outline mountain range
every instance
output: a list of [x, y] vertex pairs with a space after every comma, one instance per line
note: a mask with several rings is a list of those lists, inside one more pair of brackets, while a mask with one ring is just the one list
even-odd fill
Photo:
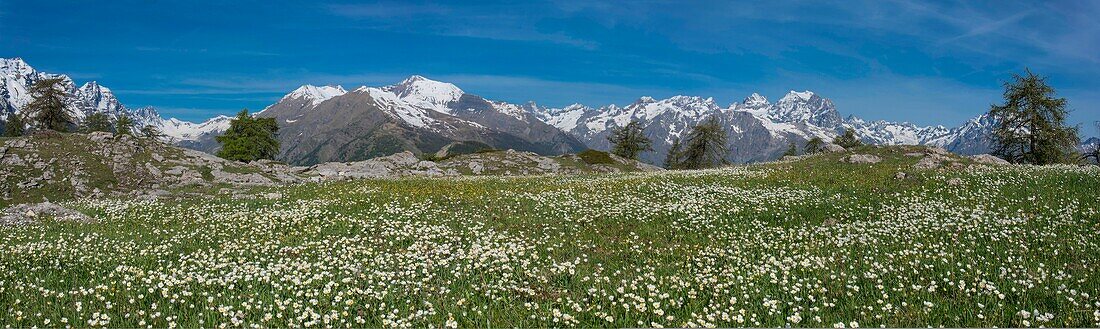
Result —
[[[740, 163], [771, 160], [780, 157], [791, 142], [801, 147], [809, 138], [819, 137], [829, 142], [845, 129], [852, 128], [865, 143], [887, 145], [914, 144], [940, 146], [957, 153], [976, 154], [989, 152], [986, 137], [994, 122], [989, 116], [981, 115], [953, 128], [938, 126], [920, 126], [905, 122], [869, 121], [852, 116], [842, 117], [831, 100], [810, 91], [791, 91], [773, 103], [764, 96], [754, 93], [740, 101], [722, 107], [711, 98], [692, 96], [676, 96], [665, 99], [642, 97], [626, 106], [608, 105], [595, 108], [580, 104], [557, 108], [540, 106], [533, 102], [519, 104], [490, 100], [464, 91], [455, 85], [414, 75], [396, 84], [379, 87], [359, 87], [349, 91], [341, 86], [302, 86], [253, 115], [276, 119], [280, 127], [279, 139], [282, 146], [280, 160], [295, 164], [311, 164], [333, 161], [354, 161], [406, 151], [421, 154], [433, 153], [450, 145], [465, 143], [500, 149], [512, 149], [550, 155], [578, 152], [587, 149], [608, 150], [607, 137], [612, 130], [635, 120], [643, 124], [645, 134], [654, 141], [652, 152], [643, 153], [640, 160], [660, 165], [675, 138], [686, 136], [691, 127], [713, 115], [727, 128], [731, 151], [727, 160]], [[150, 125], [161, 130], [168, 142], [210, 153], [218, 148], [213, 138], [227, 129], [231, 117], [220, 116], [198, 123], [163, 118], [151, 107], [131, 109], [122, 104], [109, 89], [92, 81], [77, 87], [67, 75], [37, 72], [20, 58], [0, 59], [0, 112], [20, 112], [31, 98], [27, 91], [34, 82], [48, 78], [61, 78], [71, 95], [68, 109], [78, 121], [91, 113], [102, 112], [113, 118], [124, 114], [133, 117], [137, 127]]]

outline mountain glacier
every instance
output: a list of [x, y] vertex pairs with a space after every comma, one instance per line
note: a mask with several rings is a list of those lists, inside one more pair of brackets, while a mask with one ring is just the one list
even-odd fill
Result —
[[[904, 122], [868, 121], [854, 116], [842, 117], [831, 100], [810, 91], [791, 91], [773, 103], [760, 94], [754, 93], [740, 101], [722, 107], [714, 99], [694, 96], [675, 96], [664, 99], [642, 97], [630, 104], [595, 107], [579, 104], [558, 108], [543, 107], [534, 103], [518, 104], [489, 100], [466, 92], [453, 84], [414, 75], [396, 84], [379, 87], [362, 86], [349, 91], [340, 86], [300, 86], [254, 116], [277, 118], [281, 128], [280, 138], [284, 145], [283, 160], [296, 163], [312, 163], [324, 161], [347, 161], [404, 150], [430, 154], [449, 143], [464, 141], [480, 142], [496, 148], [512, 148], [544, 154], [561, 154], [590, 148], [605, 150], [609, 148], [607, 137], [612, 130], [636, 120], [643, 124], [645, 134], [654, 141], [654, 151], [642, 155], [642, 161], [660, 164], [673, 140], [685, 136], [692, 126], [713, 115], [725, 125], [729, 134], [731, 162], [765, 161], [778, 158], [792, 142], [798, 146], [815, 137], [830, 141], [845, 129], [852, 128], [865, 143], [885, 145], [917, 144], [939, 146], [964, 154], [986, 153], [989, 148], [985, 139], [994, 122], [984, 114], [953, 128], [938, 126], [920, 126]], [[28, 90], [38, 80], [60, 77], [70, 95], [69, 110], [77, 121], [92, 113], [105, 113], [113, 118], [122, 115], [132, 116], [138, 128], [147, 125], [155, 126], [173, 143], [210, 152], [218, 148], [213, 138], [228, 128], [230, 117], [220, 116], [198, 123], [163, 118], [151, 107], [132, 109], [123, 105], [109, 88], [92, 81], [77, 87], [67, 75], [38, 72], [20, 58], [0, 59], [0, 108], [4, 113], [21, 111], [31, 99]], [[366, 142], [360, 139], [379, 139]]]

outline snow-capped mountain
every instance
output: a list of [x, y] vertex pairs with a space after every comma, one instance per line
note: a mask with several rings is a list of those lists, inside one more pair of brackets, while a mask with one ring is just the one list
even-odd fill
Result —
[[938, 125], [925, 127], [903, 122], [866, 121], [854, 116], [842, 119], [833, 102], [810, 91], [791, 91], [773, 104], [756, 92], [741, 101], [724, 108], [717, 106], [712, 98], [677, 96], [662, 100], [644, 97], [626, 107], [610, 105], [595, 109], [578, 103], [561, 109], [545, 108], [536, 109], [540, 119], [576, 136], [591, 148], [608, 149], [607, 132], [635, 120], [644, 124], [646, 135], [655, 141], [654, 152], [643, 154], [643, 160], [653, 163], [660, 163], [673, 139], [684, 135], [694, 125], [711, 116], [718, 116], [728, 127], [731, 150], [728, 161], [747, 162], [773, 159], [783, 154], [790, 142], [800, 146], [815, 136], [828, 142], [849, 127], [866, 143], [885, 145], [930, 145], [946, 147], [957, 152], [971, 154], [988, 152], [985, 137], [992, 126], [991, 118], [980, 116], [953, 130]]
[[[674, 139], [683, 137], [695, 125], [709, 117], [717, 117], [728, 129], [731, 152], [728, 161], [749, 162], [775, 159], [792, 143], [800, 146], [815, 137], [830, 141], [845, 129], [852, 128], [864, 142], [874, 144], [919, 144], [941, 146], [959, 153], [972, 154], [989, 152], [987, 136], [994, 122], [983, 114], [955, 128], [883, 121], [868, 121], [852, 116], [843, 118], [829, 99], [810, 91], [791, 91], [774, 103], [756, 92], [728, 106], [719, 106], [714, 99], [694, 96], [676, 96], [660, 100], [645, 96], [623, 107], [613, 104], [594, 108], [579, 103], [561, 108], [546, 108], [533, 103], [517, 104], [490, 100], [465, 92], [456, 85], [415, 75], [395, 84], [378, 87], [362, 86], [349, 91], [338, 85], [322, 86], [305, 85], [290, 92], [255, 116], [275, 118], [279, 121], [284, 161], [295, 163], [356, 160], [408, 150], [420, 153], [434, 152], [450, 143], [470, 141], [493, 147], [532, 151], [543, 154], [559, 154], [591, 148], [605, 150], [609, 148], [607, 137], [613, 129], [637, 120], [646, 126], [644, 133], [654, 141], [654, 151], [642, 154], [644, 161], [660, 164]], [[28, 91], [35, 82], [50, 78], [60, 78], [70, 95], [69, 110], [78, 121], [92, 113], [104, 113], [113, 118], [123, 115], [133, 117], [137, 127], [149, 125], [159, 128], [168, 139], [183, 146], [211, 152], [218, 147], [213, 138], [226, 130], [232, 117], [221, 116], [199, 123], [163, 118], [152, 108], [127, 109], [110, 89], [92, 80], [78, 87], [65, 75], [38, 72], [20, 58], [0, 59], [0, 114], [21, 111], [32, 98]]]
[[454, 111], [447, 105], [458, 100], [465, 93], [455, 85], [448, 83], [431, 80], [419, 75], [414, 75], [397, 84], [383, 87], [379, 90], [395, 95], [396, 97], [410, 106], [418, 108], [431, 110], [446, 114], [450, 114]]
[[341, 86], [324, 87], [302, 86], [255, 115], [262, 117], [275, 118], [280, 126], [281, 160], [297, 164], [310, 164], [329, 161], [354, 161], [404, 151], [419, 153], [433, 153], [452, 143], [472, 141], [496, 148], [522, 150], [551, 155], [583, 150], [585, 146], [575, 138], [541, 121], [524, 106], [487, 100], [478, 96], [466, 93], [453, 84], [431, 80], [421, 76], [412, 76], [394, 85], [375, 87], [362, 86], [346, 93]]
[[346, 94], [346, 92], [343, 87], [338, 85], [334, 86], [323, 86], [303, 85], [303, 86], [295, 90], [283, 97], [280, 101], [291, 100], [301, 100], [306, 101], [311, 105], [316, 105], [328, 99]]
[[92, 113], [104, 113], [113, 120], [124, 115], [133, 119], [135, 129], [150, 125], [159, 129], [169, 140], [179, 143], [188, 143], [205, 136], [218, 134], [228, 128], [228, 118], [214, 118], [204, 123], [194, 123], [173, 119], [164, 119], [151, 107], [132, 109], [125, 107], [110, 89], [92, 80], [77, 88], [70, 76], [40, 72], [36, 70], [20, 58], [0, 58], [0, 118], [6, 118], [7, 114], [12, 112], [22, 114], [24, 108], [34, 98], [29, 91], [36, 82], [46, 79], [61, 79], [63, 88], [68, 95], [67, 107], [72, 117], [79, 122]]

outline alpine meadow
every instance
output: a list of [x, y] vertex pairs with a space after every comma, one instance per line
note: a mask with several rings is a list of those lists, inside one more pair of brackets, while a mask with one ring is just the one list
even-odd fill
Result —
[[1098, 3], [1086, 1], [1030, 2], [885, 1], [737, 3], [719, 2], [578, 2], [554, 0], [516, 3], [302, 2], [71, 3], [0, 2], [0, 308], [0, 328], [719, 328], [1100, 327], [1100, 89]]

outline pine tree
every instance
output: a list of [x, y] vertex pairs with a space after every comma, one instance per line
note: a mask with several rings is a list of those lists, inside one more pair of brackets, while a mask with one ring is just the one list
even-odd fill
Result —
[[97, 132], [111, 132], [112, 128], [112, 125], [108, 116], [104, 113], [97, 112], [86, 116], [81, 125], [80, 131], [84, 133]]
[[636, 159], [643, 152], [652, 151], [652, 141], [644, 135], [643, 128], [640, 122], [636, 121], [632, 121], [624, 127], [613, 129], [607, 138], [611, 144], [611, 153], [629, 159]]
[[25, 111], [32, 117], [37, 129], [43, 129], [64, 132], [68, 131], [69, 127], [73, 125], [73, 119], [70, 115], [67, 110], [65, 101], [69, 96], [62, 85], [62, 79], [58, 78], [41, 80], [35, 83], [30, 90], [31, 95], [34, 95], [34, 99], [26, 105]]
[[145, 125], [147, 126], [142, 127], [140, 131], [142, 136], [149, 139], [155, 140], [159, 140], [164, 135], [155, 126], [149, 125]]
[[1005, 83], [1004, 105], [992, 105], [989, 114], [996, 121], [990, 138], [994, 154], [1013, 163], [1045, 164], [1071, 162], [1075, 160], [1074, 148], [1079, 141], [1076, 127], [1066, 126], [1065, 121], [1069, 111], [1066, 108], [1067, 102], [1065, 98], [1055, 98], [1055, 90], [1045, 82], [1046, 78], [1038, 76], [1027, 70], [1025, 76], [1013, 75], [1013, 82]]
[[222, 135], [215, 138], [222, 146], [216, 155], [226, 159], [247, 162], [262, 159], [273, 159], [279, 153], [279, 143], [276, 138], [278, 127], [274, 118], [255, 118], [249, 115], [247, 109], [243, 109], [230, 123], [230, 128]]
[[783, 155], [784, 156], [797, 156], [798, 152], [796, 146], [794, 142], [790, 142], [788, 148]]
[[115, 129], [116, 134], [123, 135], [133, 135], [133, 129], [134, 123], [130, 117], [125, 115], [119, 115], [116, 120]]
[[23, 121], [22, 116], [14, 112], [9, 112], [5, 121], [5, 126], [4, 137], [16, 137], [24, 135], [25, 131], [25, 124]]
[[850, 128], [846, 128], [844, 134], [833, 140], [835, 144], [842, 147], [847, 148], [857, 147], [863, 145], [863, 144], [855, 134], [854, 130]]
[[721, 125], [717, 117], [712, 116], [694, 127], [687, 137], [684, 150], [682, 153], [682, 168], [687, 169], [699, 169], [715, 167], [729, 163], [724, 159], [728, 152], [727, 145], [727, 132]]
[[682, 147], [680, 138], [678, 136], [673, 139], [673, 142], [669, 151], [665, 158], [664, 164], [666, 169], [680, 169], [681, 165]]
[[811, 154], [818, 153], [822, 151], [825, 145], [824, 141], [819, 137], [814, 137], [809, 139], [804, 147], [804, 154]]

